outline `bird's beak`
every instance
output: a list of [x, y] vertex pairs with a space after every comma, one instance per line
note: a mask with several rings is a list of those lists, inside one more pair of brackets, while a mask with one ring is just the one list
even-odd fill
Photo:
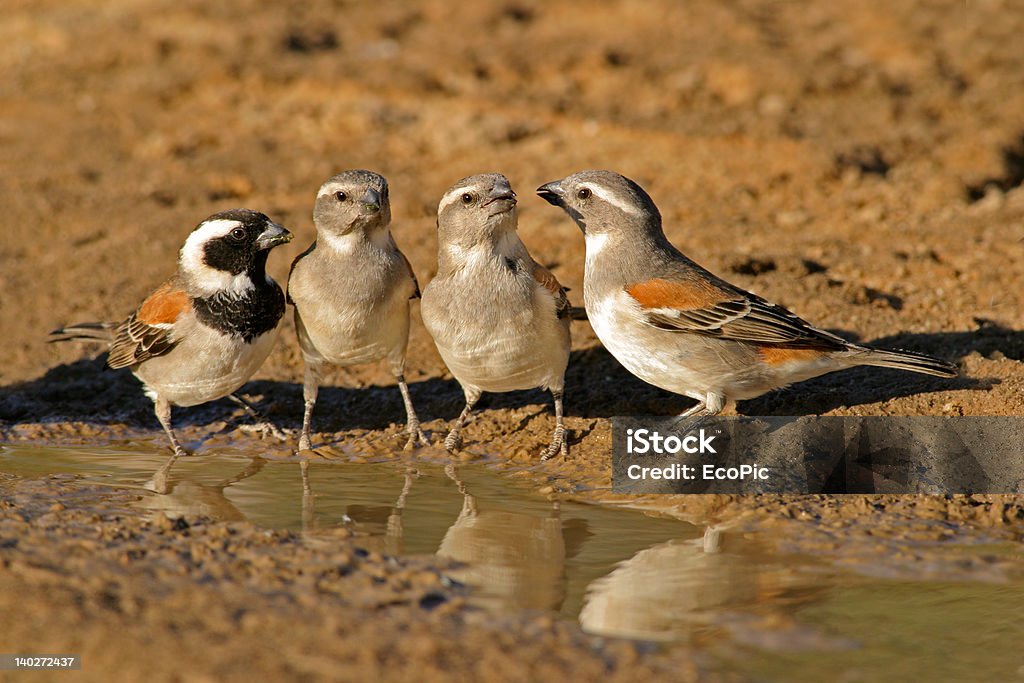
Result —
[[536, 192], [543, 199], [554, 206], [562, 208], [577, 224], [580, 229], [585, 235], [587, 234], [585, 218], [579, 211], [565, 202], [566, 192], [561, 184], [561, 180], [546, 183], [537, 188]]
[[499, 201], [506, 201], [510, 202], [510, 206], [514, 206], [517, 202], [515, 192], [507, 185], [499, 184], [494, 186], [489, 194], [487, 200], [482, 206], [486, 206]]
[[485, 202], [480, 206], [485, 207], [492, 205], [496, 205], [488, 216], [493, 217], [507, 215], [512, 215], [517, 203], [516, 194], [507, 183], [497, 183], [490, 191]]
[[360, 199], [360, 203], [364, 213], [375, 214], [381, 210], [382, 204], [382, 199], [381, 195], [376, 189], [368, 188]]
[[273, 223], [269, 223], [267, 228], [260, 234], [255, 243], [258, 250], [267, 250], [279, 245], [289, 242], [293, 237], [292, 233], [279, 224]]
[[561, 185], [561, 181], [552, 181], [537, 188], [536, 192], [540, 197], [549, 203], [556, 206], [563, 206], [563, 201], [565, 193]]

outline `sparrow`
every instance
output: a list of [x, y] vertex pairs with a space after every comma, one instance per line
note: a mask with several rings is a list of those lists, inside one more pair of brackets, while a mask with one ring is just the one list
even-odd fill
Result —
[[769, 391], [830, 372], [861, 365], [882, 366], [943, 377], [956, 377], [956, 368], [948, 362], [922, 354], [878, 349], [852, 343], [813, 326], [789, 311], [729, 283], [691, 261], [666, 239], [659, 210], [645, 191], [635, 182], [613, 172], [590, 170], [542, 185], [537, 191], [542, 198], [565, 211], [577, 224], [585, 235], [584, 301], [590, 323], [603, 345], [629, 371], [649, 384], [695, 399], [698, 405], [680, 415], [698, 420], [718, 414], [728, 403], [753, 398]]
[[563, 419], [564, 376], [570, 353], [570, 306], [565, 290], [548, 270], [533, 260], [516, 232], [517, 224], [516, 196], [505, 176], [495, 173], [463, 178], [448, 189], [438, 205], [438, 273], [423, 292], [421, 307], [423, 321], [447, 367], [463, 388], [466, 405], [445, 440], [446, 450], [455, 453], [462, 445], [461, 432], [482, 392], [503, 392], [540, 387], [551, 391], [555, 404], [556, 427], [549, 446], [541, 453], [543, 461], [568, 450]]
[[417, 444], [428, 445], [412, 403], [404, 373], [410, 318], [410, 300], [420, 296], [419, 285], [409, 262], [397, 246], [389, 230], [391, 218], [388, 184], [383, 176], [364, 170], [349, 170], [329, 178], [318, 190], [313, 215], [318, 238], [292, 264], [287, 289], [288, 302], [294, 305], [294, 321], [304, 362], [304, 419], [298, 450], [311, 450], [310, 432], [312, 416], [325, 364], [348, 366], [386, 360], [399, 386], [407, 416], [408, 449]]
[[[176, 458], [186, 455], [171, 427], [171, 406], [193, 406], [228, 396], [254, 416], [255, 409], [234, 392], [241, 388], [262, 364], [273, 347], [285, 306], [283, 291], [265, 271], [269, 250], [292, 239], [291, 233], [261, 213], [246, 209], [235, 209], [214, 214], [199, 224], [191, 233], [180, 250], [176, 274], [160, 286], [123, 322], [81, 323], [52, 331], [50, 341], [103, 341], [109, 344], [108, 368], [129, 368], [143, 384], [145, 394], [154, 402], [155, 414], [169, 439], [173, 455], [163, 469], [164, 475]], [[266, 425], [280, 437], [280, 431]]]

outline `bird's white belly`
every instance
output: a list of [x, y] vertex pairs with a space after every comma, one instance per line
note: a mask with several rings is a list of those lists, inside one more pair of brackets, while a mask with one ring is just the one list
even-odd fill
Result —
[[461, 384], [475, 387], [487, 392], [502, 392], [541, 387], [561, 389], [569, 354], [569, 347], [557, 326], [553, 324], [536, 331], [527, 331], [516, 334], [494, 329], [472, 331], [466, 330], [450, 343], [437, 342], [439, 353], [452, 373]]
[[337, 365], [346, 366], [374, 362], [388, 357], [397, 358], [403, 357], [408, 338], [409, 324], [408, 304], [406, 300], [391, 302], [381, 310], [366, 314], [342, 309], [318, 311], [316, 320], [304, 325], [307, 339], [302, 340], [303, 350], [307, 357]]
[[176, 405], [183, 406], [197, 405], [229, 395], [245, 384], [263, 363], [274, 346], [279, 327], [256, 338], [248, 344], [238, 337], [231, 337], [206, 327], [197, 327], [182, 342], [166, 355], [147, 360], [133, 372], [146, 386], [148, 394], [155, 393]]
[[647, 383], [672, 392], [703, 400], [707, 393], [707, 372], [701, 371], [691, 365], [683, 348], [670, 337], [671, 333], [660, 331], [640, 322], [629, 308], [632, 303], [624, 299], [629, 295], [622, 293], [622, 301], [612, 297], [586, 302], [589, 321], [602, 344], [627, 370]]

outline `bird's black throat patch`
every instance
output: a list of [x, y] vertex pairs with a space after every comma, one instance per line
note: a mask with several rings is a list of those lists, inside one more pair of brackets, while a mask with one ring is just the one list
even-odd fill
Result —
[[274, 329], [280, 320], [285, 310], [285, 300], [281, 288], [275, 283], [262, 276], [253, 280], [256, 286], [241, 293], [224, 292], [208, 297], [194, 299], [192, 303], [196, 314], [201, 322], [225, 334], [241, 337], [246, 343], [250, 343], [257, 337]]

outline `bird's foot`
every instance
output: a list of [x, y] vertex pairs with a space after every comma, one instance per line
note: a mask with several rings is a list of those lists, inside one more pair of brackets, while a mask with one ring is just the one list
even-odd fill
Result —
[[449, 452], [453, 454], [460, 450], [463, 444], [463, 439], [458, 429], [452, 429], [447, 436], [444, 442], [445, 449]]
[[261, 439], [265, 439], [272, 437], [284, 442], [289, 438], [283, 431], [269, 420], [266, 420], [253, 424], [238, 425], [238, 429], [242, 432], [257, 433]]
[[408, 424], [407, 429], [408, 438], [403, 450], [410, 450], [418, 446], [430, 447], [432, 444], [421, 428], [418, 422]]
[[564, 458], [568, 455], [568, 440], [566, 435], [566, 431], [563, 425], [558, 425], [555, 430], [552, 440], [549, 446], [541, 452], [541, 461], [546, 461], [559, 454]]
[[323, 459], [329, 459], [325, 454], [317, 450], [312, 446], [310, 433], [307, 431], [303, 431], [300, 437], [296, 453], [300, 457], [311, 457]]

